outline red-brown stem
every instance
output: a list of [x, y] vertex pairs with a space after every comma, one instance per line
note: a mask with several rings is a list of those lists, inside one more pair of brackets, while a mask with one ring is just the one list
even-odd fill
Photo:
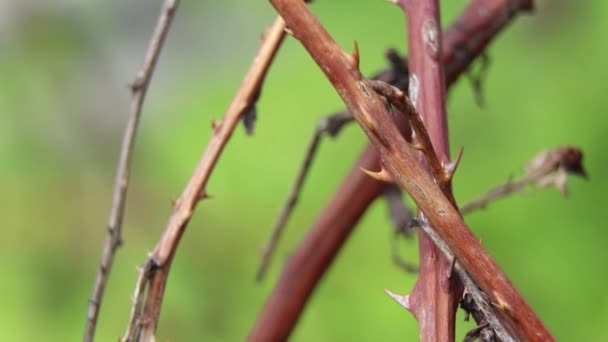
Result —
[[[439, 160], [446, 165], [449, 163], [449, 147], [446, 110], [445, 105], [445, 87], [443, 73], [443, 65], [440, 60], [442, 44], [440, 25], [440, 9], [438, 0], [400, 0], [396, 3], [404, 10], [407, 20], [408, 48], [408, 59], [410, 76], [409, 89], [410, 98], [424, 122]], [[420, 270], [417, 282], [409, 297], [411, 311], [418, 320], [420, 329], [420, 340], [424, 342], [441, 341], [453, 341], [455, 330], [455, 315], [462, 292], [462, 287], [456, 277], [450, 277], [451, 261], [446, 259], [442, 253], [425, 233], [420, 230], [419, 237]], [[446, 196], [451, 196], [451, 189], [446, 188]], [[419, 155], [419, 159], [424, 162], [424, 155]], [[425, 220], [424, 214], [420, 213], [421, 220]]]
[[[240, 87], [220, 122], [212, 124], [213, 134], [207, 147], [180, 197], [175, 201], [173, 210], [163, 234], [146, 262], [151, 262], [148, 280], [148, 286], [141, 320], [133, 320], [133, 324], [141, 325], [141, 332], [137, 329], [129, 329], [139, 336], [138, 341], [154, 341], [162, 302], [172, 260], [184, 232], [196, 206], [201, 199], [205, 198], [205, 187], [218, 159], [242, 116], [255, 101], [259, 92], [268, 70], [285, 36], [285, 24], [281, 17], [277, 17], [265, 36], [256, 56]], [[135, 300], [133, 307], [142, 304]]]
[[341, 50], [302, 1], [296, 0], [271, 0], [272, 4], [282, 17], [295, 36], [303, 45], [331, 83], [381, 156], [381, 163], [395, 183], [407, 191], [418, 207], [426, 216], [430, 224], [452, 252], [459, 263], [484, 293], [511, 334], [520, 340], [531, 341], [554, 341], [554, 338], [528, 304], [476, 238], [463, 220], [458, 211], [427, 172], [396, 126], [382, 99], [371, 87], [358, 70], [358, 59]]
[[[324, 273], [319, 271], [327, 269], [339, 250], [333, 247], [337, 241], [344, 242], [350, 234], [351, 230], [361, 216], [357, 214], [364, 212], [368, 204], [361, 201], [350, 203], [347, 198], [363, 195], [367, 198], [374, 198], [380, 195], [382, 188], [377, 181], [363, 182], [365, 178], [370, 178], [359, 170], [359, 166], [367, 168], [374, 166], [377, 162], [374, 155], [370, 153], [364, 153], [356, 163], [350, 175], [340, 187], [333, 199], [326, 205], [339, 212], [343, 211], [344, 215], [336, 215], [330, 211], [325, 211], [317, 220], [310, 232], [300, 244], [299, 248], [290, 256], [279, 280], [279, 284], [274, 290], [256, 324], [248, 337], [248, 341], [286, 341], [312, 291]], [[352, 187], [353, 180], [364, 185], [361, 187]], [[366, 148], [372, 150], [372, 145]]]
[[[273, 341], [286, 339], [290, 334], [314, 289], [351, 233], [358, 221], [369, 206], [382, 192], [385, 184], [374, 180], [361, 172], [360, 167], [372, 170], [379, 168], [379, 156], [372, 146], [368, 145], [314, 224], [288, 260], [278, 282], [266, 303], [249, 337], [249, 341]], [[467, 69], [473, 60], [483, 52], [486, 46], [518, 13], [529, 9], [531, 1], [509, 0], [492, 1], [492, 5], [488, 7], [489, 0], [472, 0], [457, 21], [443, 34], [443, 59], [445, 66], [446, 82], [449, 86]], [[352, 189], [360, 189], [355, 194], [351, 193]]]

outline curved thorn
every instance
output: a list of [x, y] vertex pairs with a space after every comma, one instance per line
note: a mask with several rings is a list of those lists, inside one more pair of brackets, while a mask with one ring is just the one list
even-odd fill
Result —
[[374, 179], [379, 181], [391, 183], [393, 182], [393, 179], [385, 169], [381, 169], [381, 170], [377, 172], [371, 171], [361, 167], [360, 169], [369, 176]]
[[399, 304], [403, 307], [409, 311], [411, 311], [411, 307], [409, 299], [409, 295], [402, 295], [396, 294], [387, 289], [384, 289], [384, 292], [388, 295]]

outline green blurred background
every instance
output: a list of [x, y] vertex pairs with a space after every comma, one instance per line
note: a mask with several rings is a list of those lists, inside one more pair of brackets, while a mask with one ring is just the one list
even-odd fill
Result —
[[[87, 301], [97, 267], [109, 209], [117, 155], [130, 100], [128, 86], [139, 69], [161, 1], [5, 1], [0, 2], [0, 186], [2, 190], [0, 254], [4, 269], [0, 289], [0, 334], [3, 341], [76, 341], [82, 337]], [[608, 318], [607, 272], [602, 271], [608, 256], [605, 201], [608, 158], [604, 150], [607, 125], [605, 83], [607, 78], [606, 47], [608, 1], [539, 1], [536, 14], [519, 17], [490, 47], [491, 66], [485, 82], [486, 108], [478, 109], [467, 79], [462, 79], [450, 93], [448, 106], [452, 147], [465, 146], [465, 154], [455, 181], [456, 198], [467, 201], [521, 170], [522, 165], [541, 150], [571, 143], [583, 147], [590, 182], [572, 179], [570, 199], [563, 199], [555, 189], [533, 191], [498, 202], [466, 218], [471, 227], [556, 336], [563, 341], [606, 341], [608, 334], [603, 327]], [[286, 256], [298, 243], [367, 141], [357, 126], [351, 126], [336, 140], [325, 140], [267, 280], [260, 286], [253, 281], [259, 253], [285, 197], [317, 120], [344, 105], [297, 41], [289, 38], [272, 67], [259, 104], [259, 118], [254, 137], [247, 137], [239, 126], [207, 186], [214, 199], [200, 204], [178, 251], [166, 293], [158, 341], [243, 341], [268, 295]], [[99, 341], [115, 341], [126, 325], [137, 267], [159, 238], [171, 209], [170, 201], [180, 194], [211, 134], [210, 121], [221, 117], [256, 51], [261, 33], [275, 15], [268, 2], [227, 0], [220, 2], [183, 1], [150, 88], [136, 149], [124, 231], [125, 245], [119, 250], [101, 312], [97, 335]], [[292, 337], [293, 341], [321, 341], [418, 340], [416, 321], [381, 292], [384, 287], [405, 294], [413, 287], [415, 276], [405, 275], [390, 262], [391, 229], [383, 200], [372, 206], [316, 292]], [[317, 1], [312, 8], [338, 42], [349, 50], [355, 38], [360, 46], [363, 71], [368, 74], [384, 67], [383, 49], [392, 46], [405, 53], [404, 18], [398, 9], [379, 1]], [[467, 1], [443, 1], [443, 23], [450, 23]], [[417, 259], [416, 242], [401, 242], [401, 251], [412, 260]], [[471, 325], [459, 325], [459, 337]]]

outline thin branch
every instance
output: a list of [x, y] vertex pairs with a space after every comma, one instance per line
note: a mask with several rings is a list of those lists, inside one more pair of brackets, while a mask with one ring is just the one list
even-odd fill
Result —
[[166, 0], [163, 5], [156, 25], [150, 41], [143, 66], [131, 87], [132, 96], [129, 119], [123, 137], [113, 193], [113, 199], [108, 221], [108, 233], [104, 242], [100, 264], [89, 301], [87, 312], [87, 319], [83, 341], [90, 342], [94, 340], [95, 329], [109, 274], [112, 266], [115, 253], [122, 242], [121, 231], [125, 208], [133, 148], [144, 100], [164, 42], [174, 17], [175, 12], [180, 0]]
[[382, 100], [366, 83], [358, 68], [359, 62], [356, 55], [350, 55], [341, 50], [304, 3], [297, 0], [271, 0], [272, 4], [315, 61], [341, 97], [382, 158], [382, 165], [395, 183], [407, 191], [441, 238], [446, 241], [458, 262], [469, 273], [476, 284], [489, 298], [509, 332], [521, 340], [534, 341], [554, 341], [554, 338], [528, 304], [476, 238], [463, 220], [458, 211], [443, 194], [433, 178], [428, 174], [395, 125]]
[[[379, 157], [372, 145], [368, 144], [359, 157], [304, 238], [288, 259], [277, 283], [251, 331], [248, 340], [253, 341], [284, 340], [288, 338], [315, 288], [332, 263], [341, 248], [345, 243], [359, 220], [373, 201], [382, 194], [386, 185], [362, 174], [359, 168], [374, 169], [379, 168]], [[448, 28], [443, 37], [443, 61], [446, 67], [446, 84], [453, 84], [476, 57], [482, 53], [489, 42], [521, 12], [529, 8], [516, 6], [527, 1], [500, 0], [494, 3], [490, 9], [487, 5], [487, 0], [472, 0], [455, 23]], [[404, 121], [402, 117], [397, 117], [395, 121]], [[395, 85], [401, 90], [403, 86]]]
[[528, 186], [534, 186], [542, 188], [553, 185], [564, 195], [567, 195], [566, 183], [569, 175], [573, 174], [587, 178], [587, 175], [582, 165], [582, 160], [583, 154], [581, 150], [575, 147], [569, 146], [565, 146], [549, 151], [544, 151], [533, 158], [525, 169], [525, 173], [520, 179], [513, 181], [510, 178], [506, 183], [493, 188], [484, 195], [463, 205], [460, 209], [461, 214], [467, 214], [475, 210], [484, 208], [491, 202], [517, 192], [521, 192]]
[[334, 138], [347, 123], [353, 121], [352, 115], [346, 111], [344, 112], [339, 112], [321, 120], [316, 127], [297, 176], [284, 206], [281, 210], [270, 237], [269, 241], [263, 249], [261, 261], [256, 276], [256, 280], [260, 282], [266, 273], [272, 257], [290, 215], [297, 203], [303, 184], [312, 164], [312, 160], [315, 155], [323, 135], [328, 134]]
[[[180, 197], [175, 201], [173, 212], [170, 217], [165, 230], [152, 253], [147, 257], [152, 266], [147, 281], [147, 291], [142, 315], [139, 324], [141, 330], [136, 334], [139, 341], [153, 341], [157, 326], [166, 283], [169, 273], [172, 260], [182, 236], [198, 202], [205, 197], [205, 187], [219, 157], [240, 119], [256, 100], [267, 72], [285, 36], [285, 22], [278, 16], [265, 36], [256, 56], [240, 87], [220, 122], [212, 124], [213, 135], [193, 174]], [[141, 302], [135, 302], [134, 306], [141, 305]]]
[[133, 303], [130, 315], [128, 326], [123, 337], [120, 340], [120, 342], [132, 342], [136, 340], [140, 325], [141, 307], [143, 303], [143, 298], [145, 291], [145, 286], [150, 273], [152, 264], [148, 259], [139, 269], [139, 273], [132, 299], [132, 303]]

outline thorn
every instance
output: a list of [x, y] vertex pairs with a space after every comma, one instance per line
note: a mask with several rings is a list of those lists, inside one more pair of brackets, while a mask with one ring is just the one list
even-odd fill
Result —
[[359, 70], [359, 65], [360, 57], [358, 45], [357, 41], [355, 39], [352, 53], [350, 57], [351, 59], [351, 61], [356, 70]]
[[364, 111], [361, 112], [362, 116], [362, 120], [363, 122], [372, 133], [379, 138], [380, 138], [379, 130], [375, 120], [368, 113]]
[[425, 145], [419, 142], [415, 142], [417, 143], [409, 143], [410, 147], [416, 150], [423, 151], [425, 147], [423, 146]]
[[221, 122], [219, 123], [216, 121], [212, 119], [211, 122], [211, 127], [215, 135], [216, 134], [217, 134], [221, 126]]
[[176, 209], [179, 205], [181, 201], [181, 198], [176, 198], [178, 199], [175, 199], [171, 201], [172, 207], [174, 209]]
[[286, 27], [285, 26], [284, 30], [286, 33], [293, 37], [297, 39], [294, 34], [294, 33], [290, 28]]
[[456, 257], [453, 257], [451, 262], [450, 265], [448, 272], [448, 279], [451, 279], [454, 273], [456, 262]]
[[372, 178], [379, 181], [391, 183], [394, 182], [392, 178], [385, 169], [381, 169], [379, 172], [375, 172], [368, 170], [364, 168], [361, 168], [362, 171]]
[[445, 172], [445, 178], [447, 182], [451, 181], [456, 170], [459, 165], [462, 158], [463, 152], [463, 147], [460, 147], [457, 154], [456, 159], [452, 162], [448, 163], [444, 168]]
[[207, 193], [203, 190], [202, 189], [198, 197], [198, 200], [202, 200], [214, 198], [212, 197], [214, 196]]
[[502, 297], [498, 292], [494, 291], [493, 293], [494, 295], [495, 301], [492, 301], [492, 304], [497, 308], [507, 313], [512, 313], [512, 310], [510, 306]]
[[384, 292], [388, 295], [399, 304], [403, 307], [409, 311], [411, 311], [411, 309], [409, 299], [409, 295], [404, 295], [406, 296], [396, 294], [387, 289], [384, 289]]
[[384, 2], [392, 4], [397, 5], [398, 1], [396, 0], [383, 0]]

